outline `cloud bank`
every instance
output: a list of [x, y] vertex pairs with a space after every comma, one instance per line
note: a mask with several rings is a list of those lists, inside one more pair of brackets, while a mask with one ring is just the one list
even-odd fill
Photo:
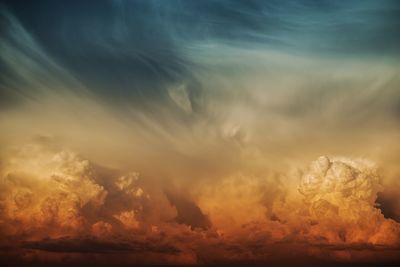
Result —
[[[397, 259], [397, 253], [400, 248], [400, 223], [385, 217], [376, 205], [377, 193], [382, 190], [376, 166], [369, 161], [358, 159], [320, 157], [302, 171], [275, 174], [275, 178], [237, 175], [227, 177], [215, 184], [204, 184], [195, 188], [191, 195], [184, 195], [178, 190], [168, 192], [141, 182], [142, 176], [135, 172], [121, 173], [95, 164], [70, 151], [52, 146], [50, 140], [43, 138], [13, 151], [12, 156], [2, 158], [1, 179], [1, 220], [0, 229], [5, 250], [2, 257], [10, 256], [8, 250], [22, 251], [26, 254], [25, 263], [40, 261], [55, 263], [62, 260], [64, 254], [77, 254], [68, 262], [79, 263], [88, 254], [99, 254], [100, 259], [108, 255], [127, 254], [129, 259], [116, 261], [120, 264], [128, 264], [132, 257], [141, 264], [161, 264], [166, 260], [171, 264], [204, 264], [248, 261], [255, 262], [269, 262], [278, 261], [281, 254], [270, 254], [283, 249], [291, 249], [295, 255], [301, 255], [305, 262], [315, 259], [322, 261], [356, 261], [366, 257], [382, 257], [389, 261]], [[149, 254], [156, 254], [154, 261], [146, 261]], [[297, 180], [299, 184], [287, 183], [289, 179]], [[211, 256], [208, 250], [217, 250]]]

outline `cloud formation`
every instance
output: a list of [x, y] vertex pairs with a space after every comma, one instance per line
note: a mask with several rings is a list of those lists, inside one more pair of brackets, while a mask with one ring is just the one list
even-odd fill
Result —
[[400, 185], [399, 102], [399, 39], [396, 34], [399, 23], [399, 4], [394, 1], [369, 1], [345, 3], [298, 1], [287, 3], [280, 1], [113, 1], [66, 3], [35, 2], [31, 4], [13, 0], [0, 5], [0, 244], [0, 258], [11, 265], [36, 264], [88, 265], [94, 263], [124, 265], [136, 264], [165, 265], [271, 264], [276, 265], [377, 262], [399, 261]]
[[[367, 255], [389, 253], [388, 259], [395, 260], [397, 252], [400, 248], [400, 224], [391, 219], [385, 218], [375, 203], [378, 193], [382, 188], [376, 166], [367, 160], [323, 156], [314, 161], [303, 171], [275, 174], [275, 179], [246, 176], [235, 176], [227, 177], [216, 184], [204, 184], [185, 197], [178, 191], [153, 190], [147, 190], [142, 177], [136, 172], [121, 173], [116, 170], [106, 170], [73, 152], [54, 146], [48, 138], [42, 138], [15, 150], [7, 157], [3, 157], [1, 171], [1, 219], [0, 230], [5, 248], [11, 249], [9, 241], [17, 251], [27, 250], [45, 257], [49, 252], [56, 257], [52, 261], [59, 261], [62, 254], [68, 253], [109, 255], [123, 253], [145, 264], [148, 253], [156, 253], [160, 264], [166, 257], [170, 263], [201, 264], [244, 261], [261, 262], [272, 262], [283, 256], [278, 253], [271, 258], [271, 253], [284, 249], [290, 249], [308, 261], [312, 259], [357, 261], [361, 252]], [[298, 184], [285, 184], [289, 177]], [[214, 255], [208, 255], [208, 250], [215, 250]], [[80, 256], [71, 262], [82, 261]], [[124, 265], [130, 260], [118, 262]], [[28, 263], [36, 260], [26, 259]]]
[[312, 227], [310, 233], [318, 238], [323, 238], [331, 242], [364, 243], [381, 245], [398, 246], [399, 244], [400, 225], [394, 221], [389, 219], [385, 219], [380, 210], [375, 207], [378, 192], [382, 190], [376, 168], [372, 163], [364, 160], [353, 160], [345, 158], [330, 159], [326, 157], [321, 157], [310, 165], [308, 172], [304, 174], [299, 190], [305, 197], [305, 203], [309, 206], [309, 211], [312, 217], [320, 226]]

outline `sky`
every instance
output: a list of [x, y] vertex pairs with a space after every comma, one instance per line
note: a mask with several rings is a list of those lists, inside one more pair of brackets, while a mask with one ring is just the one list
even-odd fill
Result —
[[240, 265], [303, 266], [311, 264], [350, 265], [398, 264], [400, 256], [400, 1], [305, 1], [172, 0], [92, 1], [0, 1], [0, 247], [0, 259], [7, 266], [85, 265], [91, 262], [101, 265]]

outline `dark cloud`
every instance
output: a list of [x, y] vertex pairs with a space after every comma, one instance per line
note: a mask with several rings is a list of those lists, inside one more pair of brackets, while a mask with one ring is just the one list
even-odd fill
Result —
[[211, 224], [208, 218], [201, 210], [196, 204], [196, 203], [189, 199], [179, 195], [171, 193], [167, 193], [167, 197], [171, 204], [176, 207], [177, 211], [177, 216], [175, 219], [177, 223], [186, 224], [190, 226], [194, 229], [195, 228], [200, 228], [205, 229], [210, 228]]
[[151, 240], [145, 241], [138, 241], [133, 240], [116, 242], [100, 240], [92, 238], [82, 239], [67, 238], [53, 239], [45, 239], [38, 241], [26, 242], [22, 244], [22, 248], [40, 250], [51, 252], [80, 253], [110, 253], [125, 252], [134, 253], [153, 252], [171, 254], [176, 254], [180, 252], [177, 248], [171, 245], [162, 244], [158, 244]]
[[394, 220], [398, 222], [400, 222], [400, 200], [398, 194], [398, 192], [392, 192], [389, 190], [385, 191], [387, 192], [382, 192], [378, 194], [378, 197], [376, 201], [378, 207], [386, 218], [389, 218]]
[[376, 245], [372, 244], [358, 243], [360, 244], [354, 243], [356, 244], [338, 244], [318, 243], [314, 243], [316, 244], [312, 244], [312, 246], [325, 249], [336, 251], [349, 251], [353, 250], [368, 251], [390, 251], [390, 250], [398, 252], [400, 251], [400, 246], [392, 246], [376, 244]]

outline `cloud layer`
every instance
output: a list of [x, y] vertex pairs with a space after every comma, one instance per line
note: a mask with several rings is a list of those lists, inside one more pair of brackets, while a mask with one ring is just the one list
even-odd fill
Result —
[[[68, 150], [60, 150], [44, 137], [34, 142], [17, 149], [8, 157], [3, 157], [1, 172], [1, 224], [2, 246], [26, 254], [25, 263], [41, 261], [59, 262], [67, 254], [72, 253], [77, 255], [70, 263], [80, 263], [85, 254], [100, 254], [100, 258], [123, 253], [128, 259], [116, 262], [122, 264], [129, 263], [130, 257], [143, 264], [161, 264], [166, 260], [171, 264], [205, 264], [249, 261], [254, 262], [277, 262], [283, 255], [275, 251], [291, 249], [295, 255], [301, 255], [305, 263], [311, 260], [328, 261], [357, 261], [365, 257], [382, 257], [389, 261], [398, 259], [396, 255], [400, 247], [400, 223], [385, 218], [375, 203], [378, 192], [382, 189], [376, 167], [369, 161], [358, 159], [320, 157], [302, 171], [275, 174], [275, 178], [237, 175], [229, 176], [215, 184], [204, 184], [193, 189], [192, 194], [184, 195], [178, 190], [168, 192], [159, 187], [148, 190], [137, 172], [120, 173], [97, 165]], [[157, 255], [153, 262], [147, 260], [148, 254]], [[12, 254], [2, 252], [5, 259]], [[299, 184], [287, 183], [291, 179]], [[211, 256], [208, 250], [216, 250]]]

